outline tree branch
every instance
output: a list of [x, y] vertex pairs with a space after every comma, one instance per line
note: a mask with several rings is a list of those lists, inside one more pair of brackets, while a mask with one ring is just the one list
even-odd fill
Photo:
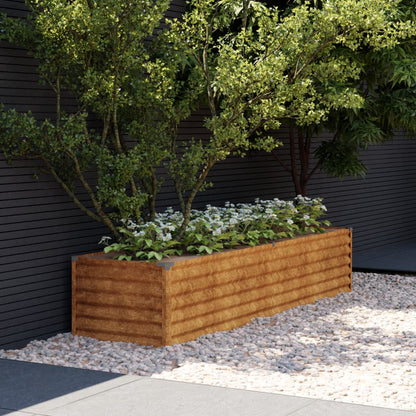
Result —
[[321, 163], [319, 162], [317, 162], [317, 163], [309, 174], [307, 178], [306, 179], [305, 184], [307, 184], [316, 171], [321, 167]]
[[278, 156], [276, 151], [272, 151], [272, 155], [286, 171], [287, 172], [290, 174], [292, 174], [292, 171], [282, 159]]
[[295, 139], [295, 134], [294, 129], [291, 129], [289, 135], [290, 133], [290, 144], [291, 166], [291, 172], [293, 181], [295, 186], [295, 190], [297, 194], [301, 194], [302, 192], [301, 186], [300, 184], [299, 177], [296, 160]]
[[88, 216], [94, 220], [102, 224], [107, 226], [116, 238], [119, 238], [119, 234], [117, 230], [111, 220], [105, 215], [104, 217], [96, 214], [85, 206], [77, 197], [75, 194], [56, 172], [55, 170], [46, 158], [43, 155], [41, 158], [47, 167], [49, 171], [55, 179], [61, 186], [67, 194], [79, 209]]
[[[208, 57], [208, 52], [210, 32], [210, 26], [206, 26], [206, 32], [205, 36], [206, 36], [205, 42], [202, 54], [202, 58], [203, 70], [206, 80], [207, 84], [207, 89], [208, 101], [210, 109], [212, 116], [216, 117], [216, 108], [215, 103], [214, 94], [211, 87], [211, 82], [209, 70]], [[212, 20], [211, 23], [212, 25]]]
[[183, 238], [182, 237], [190, 220], [190, 214], [193, 201], [196, 195], [203, 185], [205, 181], [208, 174], [213, 166], [216, 162], [216, 159], [211, 156], [208, 159], [206, 164], [198, 178], [198, 179], [194, 187], [191, 191], [185, 204], [184, 219], [180, 229], [179, 238]]
[[73, 160], [76, 172], [79, 179], [85, 190], [86, 190], [89, 197], [93, 204], [93, 205], [102, 221], [101, 222], [109, 227], [116, 237], [119, 235], [115, 228], [113, 223], [106, 213], [103, 210], [100, 203], [96, 198], [94, 193], [84, 176], [80, 168], [79, 164], [78, 159], [74, 153], [70, 150], [68, 150], [67, 153], [71, 158]]

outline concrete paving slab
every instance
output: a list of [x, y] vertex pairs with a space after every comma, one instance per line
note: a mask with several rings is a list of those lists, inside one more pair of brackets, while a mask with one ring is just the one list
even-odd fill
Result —
[[291, 416], [416, 416], [415, 412], [392, 409], [354, 404], [330, 401], [317, 400], [303, 408], [292, 413]]
[[[135, 381], [59, 407], [41, 412], [49, 416], [112, 416], [116, 415], [129, 416], [147, 416], [151, 415], [172, 416], [232, 416], [286, 416], [303, 407], [315, 401], [312, 399], [235, 389], [147, 378], [141, 378]], [[35, 406], [29, 410], [38, 411], [38, 407]]]
[[4, 415], [11, 416], [44, 416], [44, 415], [26, 412], [18, 411], [14, 411], [6, 409], [0, 409], [0, 416], [6, 416]]
[[64, 406], [73, 402], [77, 402], [79, 401], [113, 389], [122, 386], [138, 379], [140, 379], [138, 376], [126, 375], [107, 381], [99, 383], [95, 385], [66, 394], [58, 396], [52, 399], [44, 401], [23, 409], [27, 412], [41, 413], [42, 415], [46, 415], [49, 410]]

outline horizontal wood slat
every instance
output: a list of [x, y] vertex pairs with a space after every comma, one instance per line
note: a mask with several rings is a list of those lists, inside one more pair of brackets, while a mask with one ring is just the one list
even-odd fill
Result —
[[51, 310], [56, 315], [60, 315], [63, 309], [70, 312], [70, 308], [71, 304], [70, 299], [66, 299], [62, 298], [61, 300], [49, 301], [43, 304], [29, 306], [21, 309], [9, 310], [3, 311], [1, 314], [1, 318], [0, 322], [7, 322], [9, 326], [15, 326], [16, 319], [23, 317], [27, 320], [33, 320], [33, 317], [35, 317], [40, 313], [45, 313], [49, 314]]

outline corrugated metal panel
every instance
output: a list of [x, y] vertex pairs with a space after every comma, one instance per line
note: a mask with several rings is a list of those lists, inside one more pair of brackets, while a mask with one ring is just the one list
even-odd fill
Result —
[[210, 256], [168, 260], [169, 267], [165, 269], [163, 262], [156, 264], [118, 262], [108, 259], [97, 260], [96, 256], [81, 256], [73, 265], [73, 330], [76, 334], [95, 337], [104, 340], [137, 342], [154, 345], [169, 345], [188, 341], [202, 335], [220, 330], [228, 330], [244, 325], [255, 317], [272, 315], [298, 305], [311, 303], [320, 298], [351, 290], [351, 232], [347, 229], [333, 229], [321, 234], [317, 234], [241, 250], [231, 250]]

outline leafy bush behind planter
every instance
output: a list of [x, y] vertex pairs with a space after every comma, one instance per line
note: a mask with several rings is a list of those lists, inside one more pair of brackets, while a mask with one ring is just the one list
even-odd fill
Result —
[[[191, 219], [184, 233], [180, 233], [183, 220], [183, 214], [170, 208], [163, 213], [157, 214], [155, 220], [142, 224], [138, 224], [131, 220], [123, 220], [124, 226], [119, 229], [124, 238], [122, 243], [115, 243], [106, 247], [105, 252], [117, 251], [122, 253], [114, 257], [120, 260], [131, 260], [135, 258], [142, 260], [155, 261], [171, 255], [194, 254], [210, 254], [215, 251], [219, 251], [239, 246], [253, 246], [295, 236], [309, 231], [320, 232], [323, 225], [329, 225], [329, 221], [317, 221], [327, 211], [320, 198], [312, 199], [299, 195], [292, 201], [283, 201], [276, 198], [272, 200], [263, 200], [257, 199], [254, 204], [244, 203], [236, 204], [226, 203], [224, 207], [215, 207], [208, 205], [205, 210], [192, 210]], [[103, 237], [102, 242], [107, 242], [110, 237]]]

